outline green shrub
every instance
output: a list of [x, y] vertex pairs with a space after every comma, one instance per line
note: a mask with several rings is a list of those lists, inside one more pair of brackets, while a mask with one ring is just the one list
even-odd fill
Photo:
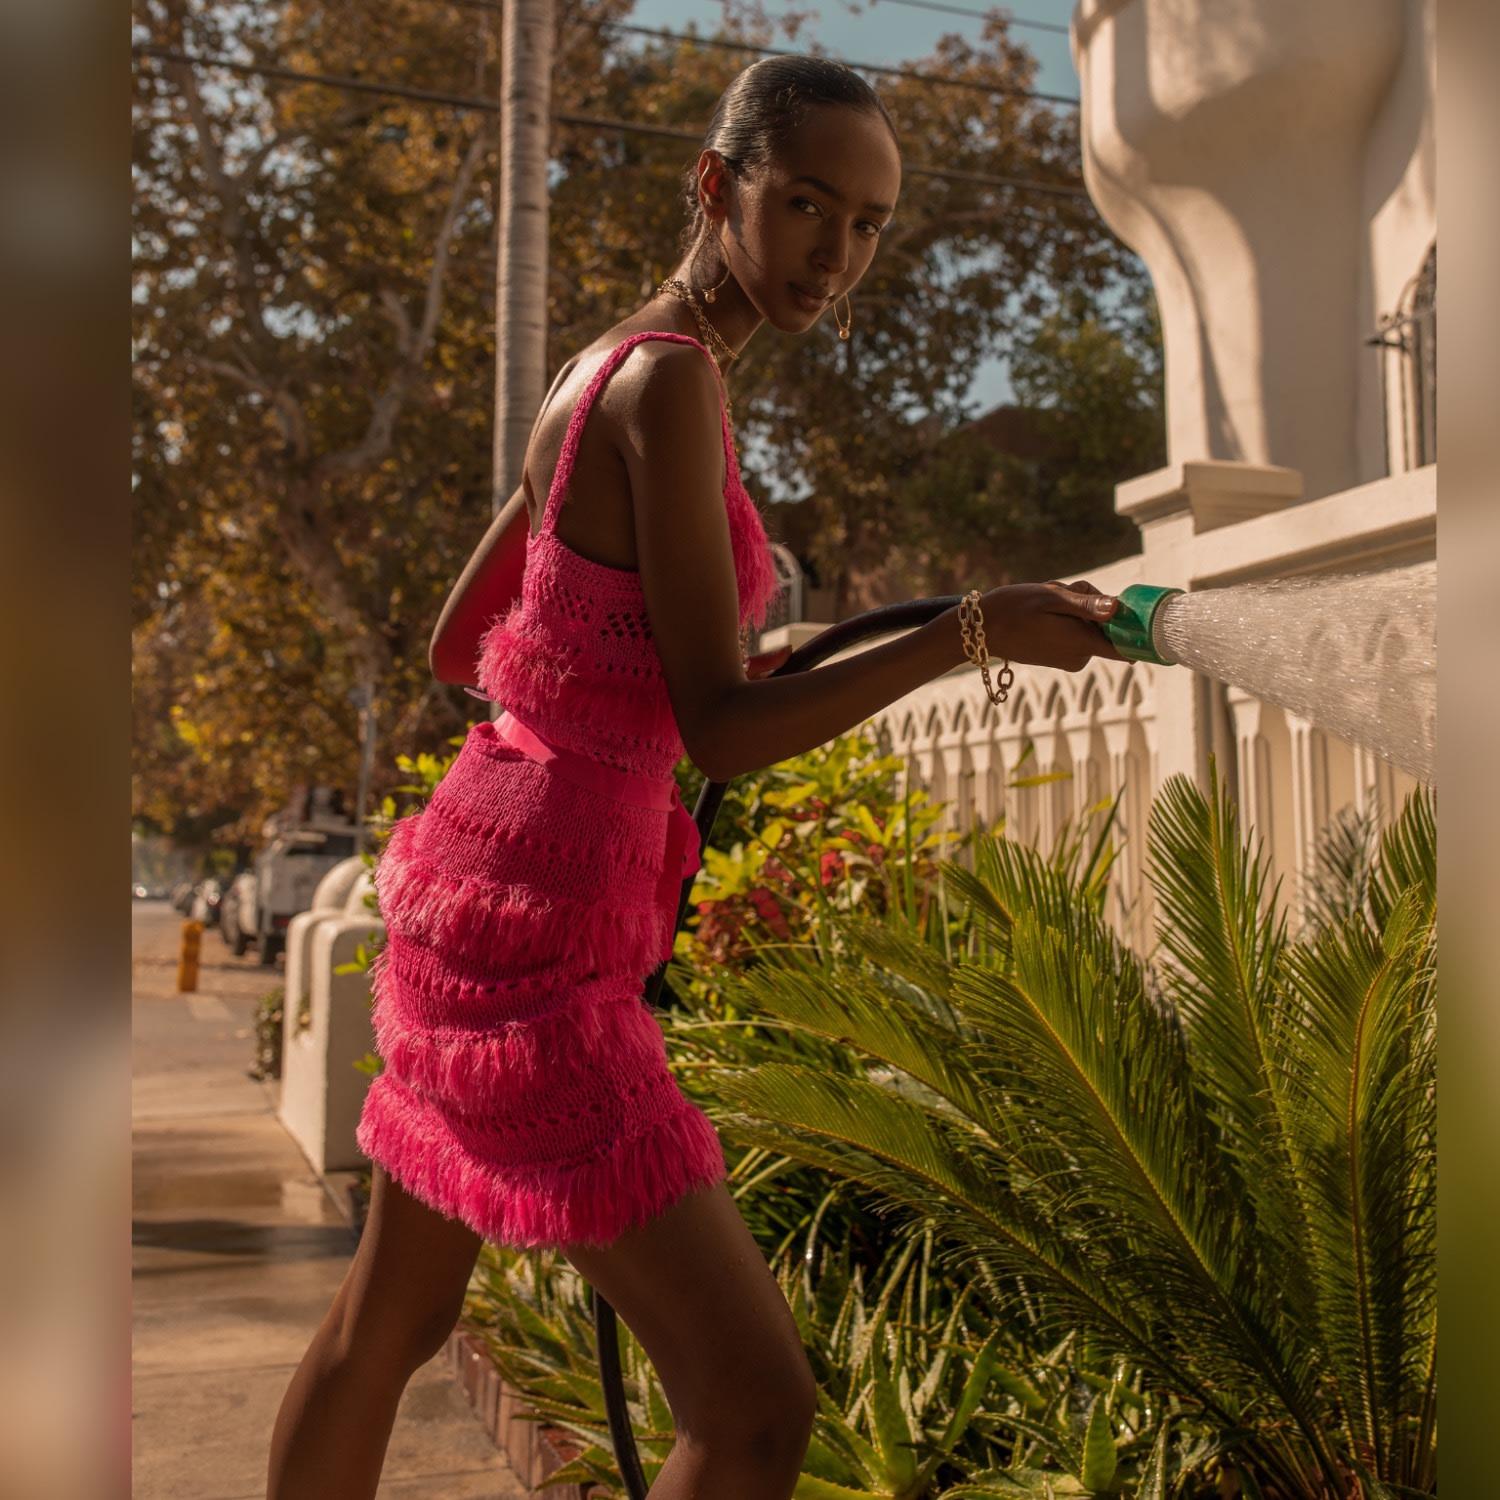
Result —
[[[825, 914], [839, 943], [763, 946], [756, 965], [718, 975], [726, 1005], [782, 1029], [742, 1029], [737, 1058], [693, 1069], [696, 1090], [725, 1136], [818, 1168], [882, 1199], [900, 1222], [938, 1228], [949, 1273], [981, 1286], [994, 1326], [1023, 1330], [1032, 1349], [1076, 1331], [1133, 1363], [1208, 1435], [1208, 1445], [1162, 1436], [1161, 1474], [1180, 1484], [1216, 1466], [1222, 1483], [1267, 1500], [1430, 1493], [1435, 1480], [1434, 1126], [1435, 826], [1430, 793], [1414, 793], [1350, 900], [1288, 942], [1283, 919], [1262, 915], [1265, 867], [1241, 845], [1234, 804], [1211, 765], [1208, 797], [1182, 776], [1166, 783], [1153, 806], [1148, 838], [1162, 958], [1145, 963], [1104, 922], [1097, 861], [1054, 860], [1003, 838], [978, 844], [975, 870], [942, 868], [960, 924], [951, 962], [905, 922], [859, 912]], [[690, 1053], [713, 1052], [714, 1034], [689, 1024], [677, 1044]]]
[[257, 1005], [254, 1020], [255, 1054], [250, 1076], [258, 1081], [280, 1079], [282, 1066], [285, 991], [283, 986], [278, 985], [263, 996]]

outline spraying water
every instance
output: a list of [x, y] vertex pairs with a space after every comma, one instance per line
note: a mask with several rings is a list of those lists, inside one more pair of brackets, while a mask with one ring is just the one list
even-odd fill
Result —
[[1289, 578], [1190, 593], [1141, 588], [1147, 607], [1140, 616], [1153, 649], [1138, 656], [1187, 666], [1306, 718], [1337, 737], [1365, 746], [1424, 783], [1436, 784], [1436, 562], [1380, 572]]

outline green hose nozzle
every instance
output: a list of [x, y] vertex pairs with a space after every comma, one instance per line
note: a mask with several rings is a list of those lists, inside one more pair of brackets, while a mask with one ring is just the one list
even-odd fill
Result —
[[1175, 664], [1173, 659], [1162, 654], [1153, 634], [1156, 617], [1164, 599], [1186, 592], [1179, 588], [1139, 584], [1126, 587], [1118, 596], [1119, 605], [1114, 614], [1101, 627], [1121, 655], [1131, 660], [1137, 660], [1159, 665]]

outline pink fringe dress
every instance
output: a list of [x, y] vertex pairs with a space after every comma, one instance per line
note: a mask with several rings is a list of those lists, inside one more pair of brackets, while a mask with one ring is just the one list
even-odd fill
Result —
[[[388, 939], [371, 967], [375, 1034], [384, 1066], [368, 1090], [357, 1132], [358, 1146], [410, 1194], [493, 1242], [525, 1247], [605, 1244], [727, 1173], [720, 1141], [707, 1115], [683, 1094], [668, 1068], [663, 1030], [644, 998], [645, 980], [671, 954], [682, 879], [700, 866], [696, 825], [681, 801], [673, 769], [684, 754], [636, 571], [587, 560], [554, 534], [586, 419], [600, 388], [636, 344], [651, 338], [704, 346], [683, 334], [644, 331], [626, 338], [608, 355], [572, 414], [539, 532], [529, 537], [520, 598], [491, 623], [480, 644], [476, 676], [486, 695], [506, 706], [501, 719], [476, 723], [425, 807], [394, 824], [373, 877]], [[763, 622], [777, 582], [761, 515], [743, 486], [727, 416], [721, 411], [726, 469], [725, 499], [737, 580], [740, 623]]]

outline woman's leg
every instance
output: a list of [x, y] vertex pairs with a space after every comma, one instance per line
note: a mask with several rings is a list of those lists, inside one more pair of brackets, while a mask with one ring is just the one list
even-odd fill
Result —
[[440, 1350], [458, 1319], [482, 1239], [469, 1228], [426, 1207], [392, 1182], [378, 1163], [374, 1165], [368, 1217], [349, 1270], [286, 1391], [273, 1429], [267, 1500], [367, 1500], [375, 1495], [398, 1402], [411, 1375]]
[[810, 1438], [816, 1404], [816, 1385], [790, 1308], [724, 1182], [690, 1194], [655, 1219], [606, 1247], [563, 1246], [567, 1258], [607, 1301], [639, 1340], [661, 1381], [673, 1415], [677, 1440], [650, 1491], [651, 1500], [787, 1500], [792, 1494]]

